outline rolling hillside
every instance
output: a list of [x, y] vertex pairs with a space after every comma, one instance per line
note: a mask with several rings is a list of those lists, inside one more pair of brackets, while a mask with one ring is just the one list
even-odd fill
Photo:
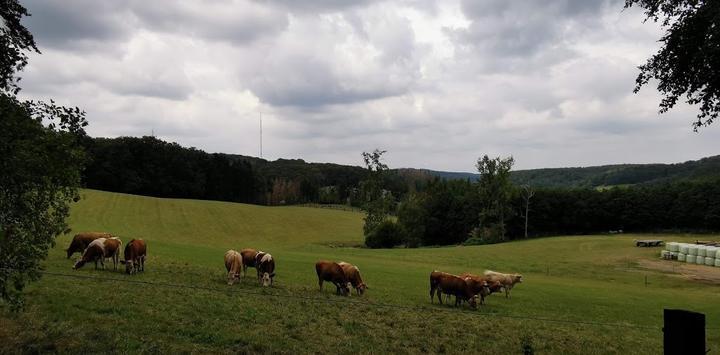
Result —
[[[378, 250], [342, 246], [362, 243], [362, 213], [305, 207], [268, 207], [222, 202], [157, 198], [84, 190], [83, 199], [72, 208], [71, 224], [73, 231], [102, 230], [113, 232], [126, 242], [135, 236], [147, 240], [149, 254], [145, 273], [133, 276], [89, 266], [74, 271], [63, 253], [71, 236], [61, 236], [45, 262], [46, 275], [27, 289], [27, 312], [15, 316], [0, 305], [0, 353], [17, 352], [173, 352], [310, 352], [359, 353], [433, 352], [514, 353], [530, 348], [539, 353], [659, 353], [662, 345], [662, 308], [667, 307], [689, 309], [706, 313], [708, 327], [720, 328], [720, 286], [713, 280], [698, 282], [688, 277], [702, 275], [672, 263], [657, 261], [658, 249], [632, 247], [635, 235], [609, 236], [556, 237], [484, 246]], [[514, 289], [510, 300], [493, 294], [479, 310], [429, 304], [427, 275], [434, 269], [455, 273], [466, 271], [480, 273], [485, 269], [523, 273], [525, 281]], [[222, 257], [225, 250], [253, 247], [272, 253], [277, 262], [277, 276], [273, 288], [260, 288], [251, 271], [238, 285], [227, 286]], [[313, 264], [318, 259], [344, 260], [358, 265], [369, 288], [365, 296], [339, 297], [329, 285], [319, 293]], [[709, 348], [720, 348], [719, 333], [708, 331]], [[666, 240], [693, 240], [695, 236], [665, 235]]]
[[[529, 185], [537, 187], [596, 187], [666, 182], [681, 180], [693, 180], [709, 178], [715, 178], [720, 176], [720, 156], [713, 156], [694, 161], [690, 161], [674, 164], [626, 164], [583, 167], [553, 168], [522, 170], [513, 171], [511, 177], [514, 183], [521, 185]], [[427, 170], [429, 174], [449, 179], [477, 179], [478, 175], [473, 173], [433, 171]]]

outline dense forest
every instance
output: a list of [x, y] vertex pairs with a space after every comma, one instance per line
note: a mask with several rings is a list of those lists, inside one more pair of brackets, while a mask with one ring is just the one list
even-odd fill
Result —
[[[529, 237], [559, 234], [582, 234], [615, 231], [649, 232], [667, 230], [720, 231], [720, 156], [682, 164], [622, 165], [586, 168], [548, 169], [513, 171], [510, 176], [513, 186], [510, 196], [510, 207], [505, 224], [508, 239], [525, 238], [525, 211], [528, 210], [527, 233]], [[84, 144], [92, 160], [83, 175], [84, 186], [96, 189], [161, 197], [175, 197], [219, 200], [272, 205], [307, 203], [342, 204], [363, 207], [362, 185], [369, 171], [361, 167], [322, 163], [310, 163], [297, 159], [280, 159], [273, 161], [238, 155], [207, 153], [194, 148], [187, 148], [152, 137], [121, 137], [117, 138], [88, 138]], [[412, 246], [496, 242], [472, 235], [480, 227], [478, 218], [482, 203], [476, 179], [441, 178], [429, 171], [416, 169], [396, 169], [383, 172], [381, 185], [391, 200], [391, 207], [396, 223], [384, 229], [392, 235], [390, 243]], [[535, 185], [532, 198], [527, 203], [520, 184]]]
[[[684, 180], [696, 180], [720, 177], [720, 155], [697, 160], [674, 164], [627, 164], [581, 167], [532, 169], [528, 170], [517, 170], [512, 172], [511, 178], [514, 183], [520, 185], [527, 185], [535, 187], [591, 187], [602, 188], [611, 186], [641, 184], [650, 184]], [[477, 180], [478, 174], [471, 173], [448, 172], [425, 170], [428, 174], [448, 179], [465, 179]]]
[[[350, 204], [358, 206], [357, 188], [367, 172], [362, 167], [323, 163], [308, 163], [299, 159], [280, 159], [272, 161], [246, 156], [204, 152], [194, 148], [187, 148], [152, 137], [88, 138], [84, 145], [92, 160], [83, 175], [83, 183], [87, 188], [160, 197], [207, 199], [273, 205], [305, 203]], [[384, 177], [384, 186], [396, 196], [404, 195], [407, 190], [406, 179], [394, 172]]]

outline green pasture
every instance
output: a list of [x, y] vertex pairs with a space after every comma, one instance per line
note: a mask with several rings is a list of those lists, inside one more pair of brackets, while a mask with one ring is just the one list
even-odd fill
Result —
[[[28, 287], [26, 312], [14, 315], [0, 305], [0, 353], [27, 352], [113, 352], [206, 353], [229, 352], [414, 353], [419, 352], [520, 353], [531, 348], [536, 353], [660, 353], [662, 349], [662, 308], [680, 308], [706, 313], [710, 353], [720, 351], [720, 284], [689, 279], [671, 271], [657, 271], [646, 266], [642, 261], [658, 259], [659, 248], [635, 248], [632, 239], [657, 237], [669, 241], [720, 238], [716, 236], [672, 235], [623, 235], [556, 237], [484, 246], [378, 250], [358, 248], [362, 241], [362, 213], [313, 207], [270, 207], [209, 201], [165, 199], [83, 190], [83, 199], [73, 206], [70, 222], [73, 231], [109, 231], [126, 242], [135, 237], [147, 240], [148, 254], [145, 273], [133, 276], [110, 270], [94, 270], [92, 265], [72, 271], [73, 259], [67, 261], [64, 250], [72, 236], [61, 236], [44, 263], [48, 274]], [[477, 310], [429, 303], [428, 274], [434, 269], [455, 273], [491, 270], [522, 273], [525, 281], [514, 289], [510, 300], [494, 294]], [[247, 277], [234, 286], [226, 286], [223, 253], [248, 247], [270, 252], [277, 262], [274, 288], [258, 287], [252, 268]], [[324, 292], [319, 292], [313, 263], [321, 259], [348, 261], [358, 266], [369, 288], [365, 296], [347, 298], [334, 295], [334, 287], [326, 284]]]

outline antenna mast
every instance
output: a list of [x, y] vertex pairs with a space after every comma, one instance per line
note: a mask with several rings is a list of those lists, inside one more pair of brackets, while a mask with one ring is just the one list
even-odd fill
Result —
[[260, 130], [260, 158], [264, 157], [263, 156], [262, 145], [262, 113], [259, 109]]

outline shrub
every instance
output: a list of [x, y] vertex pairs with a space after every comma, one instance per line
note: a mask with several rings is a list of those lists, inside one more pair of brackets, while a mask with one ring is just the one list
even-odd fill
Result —
[[390, 248], [402, 244], [404, 240], [403, 236], [402, 229], [396, 222], [389, 220], [385, 220], [379, 224], [366, 236], [365, 243], [368, 248]]

